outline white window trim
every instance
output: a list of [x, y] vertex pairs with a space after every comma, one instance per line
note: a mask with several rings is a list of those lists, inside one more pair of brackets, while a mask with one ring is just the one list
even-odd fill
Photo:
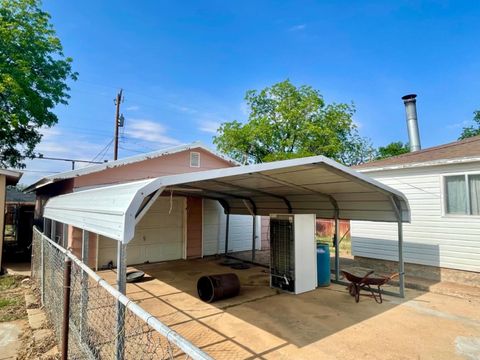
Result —
[[[201, 165], [201, 156], [200, 152], [191, 151], [190, 154], [190, 167], [199, 168]], [[197, 166], [193, 165], [192, 164], [192, 156], [193, 154], [197, 154], [198, 158], [198, 164]]]
[[[470, 195], [468, 177], [472, 175], [480, 175], [480, 172], [476, 171], [467, 171], [465, 172], [457, 172], [445, 174], [441, 175], [441, 187], [442, 211], [442, 216], [452, 218], [480, 218], [480, 215], [474, 215], [470, 213], [471, 211]], [[465, 177], [465, 183], [467, 195], [467, 214], [449, 214], [447, 211], [447, 207], [446, 184], [446, 177], [456, 176], [460, 176], [460, 175]]]

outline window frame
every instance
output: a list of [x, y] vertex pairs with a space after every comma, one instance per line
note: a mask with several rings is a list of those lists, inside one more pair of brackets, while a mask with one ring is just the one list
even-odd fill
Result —
[[[190, 151], [189, 158], [189, 166], [192, 168], [200, 168], [201, 166], [201, 153], [197, 151]], [[198, 160], [198, 165], [192, 165], [192, 160], [194, 153], [197, 156]]]
[[[442, 203], [443, 207], [443, 216], [452, 217], [480, 217], [480, 215], [472, 214], [471, 205], [470, 190], [469, 177], [475, 175], [480, 175], [480, 172], [462, 172], [460, 173], [451, 173], [442, 175], [442, 188], [441, 195], [443, 199]], [[455, 176], [464, 176], [465, 182], [466, 195], [467, 207], [467, 214], [458, 214], [448, 213], [448, 209], [447, 200], [448, 202], [447, 193], [447, 186], [446, 177], [452, 177]]]

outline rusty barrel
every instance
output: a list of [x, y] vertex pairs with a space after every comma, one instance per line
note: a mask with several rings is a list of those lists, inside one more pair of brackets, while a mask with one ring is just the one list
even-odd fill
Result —
[[233, 273], [228, 273], [224, 274], [219, 274], [203, 276], [198, 280], [197, 285], [197, 289], [200, 299], [206, 302], [210, 303], [219, 300], [228, 298], [233, 297], [239, 294], [240, 288], [240, 283], [239, 279], [237, 275]]

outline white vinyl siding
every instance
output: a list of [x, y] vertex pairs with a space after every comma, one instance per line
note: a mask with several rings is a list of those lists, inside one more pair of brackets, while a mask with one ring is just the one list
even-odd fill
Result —
[[[134, 238], [127, 244], [127, 265], [138, 264], [149, 262], [154, 262], [181, 259], [183, 257], [184, 237], [184, 220], [185, 198], [181, 197], [176, 197], [172, 198], [172, 208], [170, 212], [170, 197], [159, 197], [137, 225]], [[107, 265], [110, 260], [116, 265], [117, 241], [100, 235], [98, 250], [98, 263], [100, 267]]]
[[[439, 166], [431, 166], [427, 168], [404, 169], [373, 172], [367, 172], [366, 174], [383, 183], [404, 193], [409, 201], [412, 220], [410, 224], [404, 224], [404, 257], [406, 262], [464, 270], [475, 271], [480, 271], [480, 216], [448, 214], [444, 190], [446, 176], [478, 173], [480, 166], [478, 162], [468, 164], [455, 164]], [[351, 221], [352, 241], [352, 255], [398, 261], [397, 224], [387, 223]]]
[[[205, 199], [203, 203], [203, 255], [206, 256], [210, 255], [221, 254], [225, 252], [225, 240], [226, 216], [222, 207], [216, 200], [211, 200]], [[232, 252], [251, 250], [252, 246], [252, 231], [253, 221], [252, 216], [246, 215], [230, 215], [229, 234], [229, 251]], [[256, 225], [257, 225], [257, 237], [256, 248], [260, 249], [260, 239], [261, 217], [257, 217]]]

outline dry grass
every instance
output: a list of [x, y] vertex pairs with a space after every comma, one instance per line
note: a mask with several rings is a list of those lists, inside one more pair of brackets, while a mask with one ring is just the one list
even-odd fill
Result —
[[5, 275], [0, 277], [0, 322], [11, 321], [27, 317], [24, 300], [24, 295], [25, 289], [20, 286], [23, 278], [16, 276]]

